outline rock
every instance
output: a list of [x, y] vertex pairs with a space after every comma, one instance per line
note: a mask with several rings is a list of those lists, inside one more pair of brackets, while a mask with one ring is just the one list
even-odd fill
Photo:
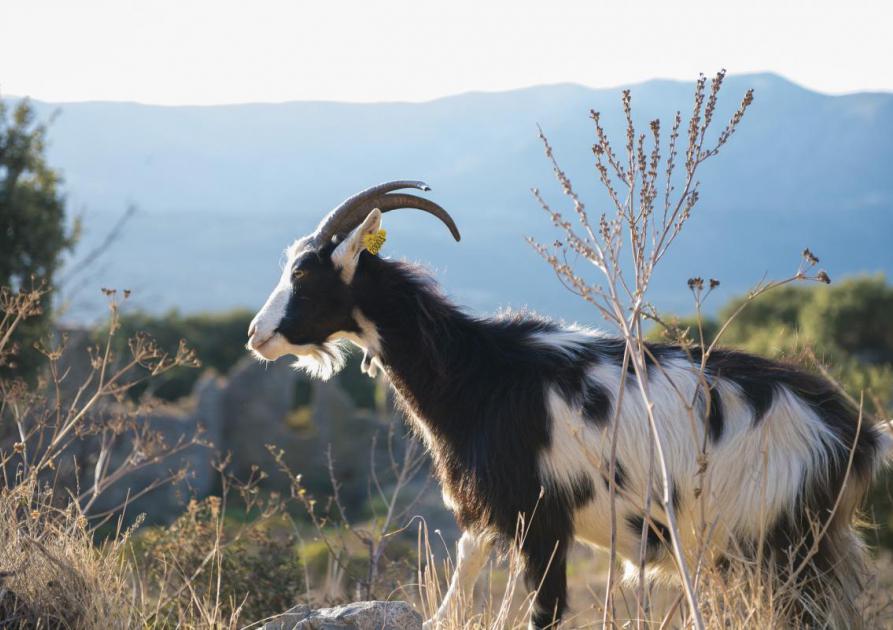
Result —
[[290, 630], [308, 618], [314, 612], [308, 605], [300, 604], [282, 614], [277, 616], [263, 625], [262, 630]]
[[229, 374], [223, 391], [221, 452], [233, 454], [228, 471], [240, 479], [248, 479], [253, 473], [253, 467], [258, 466], [272, 477], [267, 482], [268, 487], [283, 490], [289, 488], [289, 481], [278, 472], [274, 459], [270, 456], [266, 445], [271, 444], [288, 452], [295, 450], [300, 446], [296, 434], [287, 427], [285, 420], [292, 407], [297, 379], [303, 378], [284, 360], [264, 365], [247, 356], [235, 365]]
[[[302, 475], [302, 483], [310, 493], [324, 498], [332, 493], [329, 465], [331, 455], [342, 501], [350, 509], [368, 501], [370, 461], [374, 459], [379, 470], [386, 469], [391, 455], [401, 458], [403, 427], [398, 427], [394, 445], [388, 445], [388, 424], [393, 393], [376, 413], [357, 407], [338, 379], [326, 382], [314, 381], [291, 367], [289, 357], [267, 365], [245, 355], [224, 377], [209, 370], [200, 377], [190, 395], [173, 402], [144, 399], [138, 412], [109, 398], [93, 408], [88, 421], [100, 423], [119, 416], [150, 428], [159, 439], [150, 446], [163, 450], [162, 443], [169, 446], [194, 437], [201, 441], [152, 465], [141, 466], [105, 490], [89, 508], [94, 514], [114, 509], [128, 500], [127, 519], [146, 513], [148, 525], [170, 523], [181, 513], [190, 497], [201, 498], [220, 491], [220, 476], [214, 464], [227, 456], [228, 473], [244, 481], [257, 475], [257, 466], [268, 476], [262, 481], [266, 490], [290, 491], [292, 479], [280, 471], [266, 445], [270, 444], [283, 451], [283, 462], [291, 471]], [[89, 434], [83, 439], [74, 441], [58, 463], [55, 480], [74, 489], [80, 483], [91, 483], [98, 457], [98, 436]], [[70, 342], [60, 362], [60, 370], [68, 374], [60, 391], [64, 406], [68, 405], [92, 370], [87, 351], [91, 338], [88, 330], [67, 330]], [[129, 430], [119, 436], [108, 460], [112, 470], [130, 455], [135, 433]], [[184, 479], [143, 494], [153, 484], [183, 470], [189, 471]], [[19, 435], [0, 431], [0, 448], [10, 449]], [[308, 408], [295, 409], [298, 393], [304, 405], [304, 391], [309, 392]], [[17, 458], [6, 463], [6, 475], [14, 477]], [[88, 388], [80, 397], [86, 400], [92, 391]]]
[[369, 601], [353, 603], [338, 607], [314, 610], [304, 605], [299, 605], [265, 624], [262, 630], [420, 630], [422, 626], [422, 617], [408, 603], [399, 601]]
[[324, 445], [328, 445], [351, 433], [342, 433], [346, 427], [348, 431], [357, 428], [352, 424], [348, 427], [342, 426], [351, 421], [355, 413], [355, 407], [347, 394], [334, 381], [313, 381], [312, 386], [312, 405], [313, 409], [312, 421], [318, 432], [319, 440]]
[[[182, 512], [186, 498], [193, 495], [201, 497], [208, 495], [219, 480], [211, 464], [217, 456], [211, 447], [198, 442], [157, 463], [137, 468], [103, 491], [89, 508], [94, 514], [117, 509], [126, 502], [125, 518], [127, 522], [144, 512], [147, 524], [168, 523]], [[205, 441], [204, 422], [197, 419], [192, 410], [169, 404], [162, 404], [138, 415], [138, 423], [146, 428], [163, 444], [174, 445], [181, 440], [188, 442], [194, 438]], [[80, 476], [92, 483], [98, 447], [94, 439], [74, 443], [71, 451], [86, 465]], [[134, 435], [131, 431], [119, 436], [110, 456], [110, 470], [115, 470], [132, 452]], [[176, 482], [166, 482], [151, 492], [141, 495], [141, 491], [162, 479], [175, 475], [180, 470], [186, 470], [186, 477]], [[212, 403], [215, 388], [220, 387], [209, 380], [206, 384], [205, 411]], [[115, 404], [107, 404], [101, 408], [101, 413], [114, 414], [117, 408]], [[213, 415], [205, 415], [206, 419], [213, 420]], [[209, 429], [214, 433], [213, 424]]]

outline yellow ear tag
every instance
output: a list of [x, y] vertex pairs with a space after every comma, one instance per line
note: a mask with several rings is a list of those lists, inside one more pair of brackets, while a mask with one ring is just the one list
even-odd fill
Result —
[[386, 232], [383, 228], [374, 233], [367, 234], [363, 236], [363, 244], [366, 250], [367, 250], [374, 255], [377, 255], [386, 241]]

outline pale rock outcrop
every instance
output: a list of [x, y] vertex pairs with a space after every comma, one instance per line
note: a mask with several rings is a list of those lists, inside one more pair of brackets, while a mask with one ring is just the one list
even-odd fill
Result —
[[263, 626], [263, 630], [422, 630], [422, 616], [407, 603], [400, 601], [367, 601], [353, 603], [337, 607], [314, 610], [305, 605], [297, 606], [268, 622]]

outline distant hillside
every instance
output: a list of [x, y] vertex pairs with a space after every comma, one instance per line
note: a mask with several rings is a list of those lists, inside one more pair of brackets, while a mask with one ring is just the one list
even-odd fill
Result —
[[[455, 299], [483, 312], [526, 305], [547, 314], [599, 324], [591, 309], [568, 294], [522, 238], [529, 235], [551, 242], [555, 233], [528, 191], [535, 185], [558, 204], [562, 199], [536, 136], [537, 122], [548, 134], [564, 167], [595, 212], [603, 203], [592, 167], [590, 108], [600, 110], [619, 148], [623, 141], [620, 89], [595, 90], [573, 85], [552, 85], [500, 93], [470, 93], [419, 104], [352, 104], [309, 102], [208, 107], [162, 107], [123, 103], [35, 104], [44, 116], [60, 111], [51, 129], [50, 161], [63, 169], [73, 209], [84, 212], [86, 230], [81, 253], [98, 241], [129, 202], [140, 210], [86, 285], [71, 295], [70, 318], [90, 318], [100, 312], [98, 286], [131, 287], [139, 306], [155, 311], [176, 307], [185, 312], [260, 305], [277, 278], [279, 252], [293, 237], [311, 230], [323, 212], [357, 189], [386, 179], [419, 178], [431, 183], [433, 197], [453, 213], [464, 235], [456, 245], [441, 225], [418, 212], [386, 217], [390, 237], [384, 253], [428, 263]], [[724, 86], [720, 120], [726, 119], [748, 86], [756, 89], [756, 102], [727, 149], [702, 170], [702, 204], [657, 279], [653, 297], [664, 309], [691, 310], [685, 280], [692, 275], [715, 276], [723, 281], [717, 304], [765, 276], [775, 277], [792, 272], [805, 245], [817, 252], [832, 278], [861, 271], [893, 271], [893, 94], [820, 95], [773, 75], [731, 76]], [[641, 125], [659, 116], [667, 129], [675, 109], [690, 110], [691, 83], [652, 81], [633, 87], [633, 105]]]

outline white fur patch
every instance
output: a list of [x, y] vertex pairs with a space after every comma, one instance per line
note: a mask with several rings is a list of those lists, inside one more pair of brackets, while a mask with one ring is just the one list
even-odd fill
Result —
[[[803, 483], [826, 468], [826, 447], [837, 438], [809, 406], [781, 385], [766, 415], [755, 425], [752, 410], [737, 385], [720, 378], [714, 384], [722, 402], [724, 427], [718, 444], [707, 440], [706, 470], [698, 473], [706, 422], [696, 394], [702, 386], [697, 370], [683, 358], [662, 360], [659, 368], [650, 369], [648, 384], [672, 480], [682, 504], [676, 516], [684, 548], [696, 550], [706, 527], [711, 529], [711, 550], [722, 553], [734, 536], [759, 537], [767, 525], [794, 507]], [[594, 499], [574, 514], [576, 538], [604, 548], [610, 544], [610, 496], [605, 483], [610, 464], [614, 409], [622, 372], [616, 364], [606, 362], [593, 366], [586, 376], [612, 395], [612, 419], [599, 426], [584, 417], [579, 401], [567, 401], [555, 387], [546, 392], [551, 425], [551, 446], [540, 455], [538, 468], [547, 487], [567, 487], [583, 475], [593, 480]], [[619, 554], [625, 558], [638, 558], [640, 537], [631, 530], [624, 518], [643, 514], [646, 495], [651, 494], [651, 516], [666, 523], [660, 500], [662, 484], [656, 456], [649, 461], [650, 426], [638, 386], [627, 378], [618, 422], [616, 456], [623, 469], [623, 489], [615, 493]], [[543, 335], [536, 342], [570, 350], [582, 340], [572, 332], [555, 336]], [[673, 572], [668, 555], [666, 568], [659, 562], [653, 570]]]
[[292, 365], [314, 377], [323, 380], [327, 380], [344, 368], [347, 354], [343, 345], [337, 342], [328, 342], [321, 346], [312, 345], [304, 346], [293, 346], [292, 354], [297, 354], [298, 360]]
[[286, 308], [292, 292], [291, 279], [291, 268], [299, 252], [298, 248], [300, 240], [287, 249], [287, 259], [277, 284], [265, 303], [253, 319], [249, 328], [249, 339], [247, 347], [255, 357], [261, 360], [273, 361], [291, 352], [289, 349], [291, 345], [282, 336], [275, 331], [285, 314]]
[[378, 231], [381, 226], [381, 211], [376, 208], [371, 211], [364, 221], [349, 234], [336, 248], [332, 255], [332, 260], [336, 268], [338, 268], [345, 283], [350, 285], [354, 276], [359, 257], [365, 246], [363, 241], [365, 237]]
[[468, 606], [471, 602], [472, 592], [474, 584], [489, 555], [492, 544], [490, 536], [486, 534], [476, 534], [466, 531], [462, 535], [457, 544], [456, 565], [449, 588], [435, 616], [426, 624], [426, 628], [433, 628], [451, 618], [451, 607], [456, 606]]
[[532, 343], [548, 347], [569, 354], [575, 354], [581, 348], [590, 344], [595, 340], [606, 337], [601, 331], [575, 326], [568, 328], [553, 332], [549, 331], [533, 333], [529, 338]]

